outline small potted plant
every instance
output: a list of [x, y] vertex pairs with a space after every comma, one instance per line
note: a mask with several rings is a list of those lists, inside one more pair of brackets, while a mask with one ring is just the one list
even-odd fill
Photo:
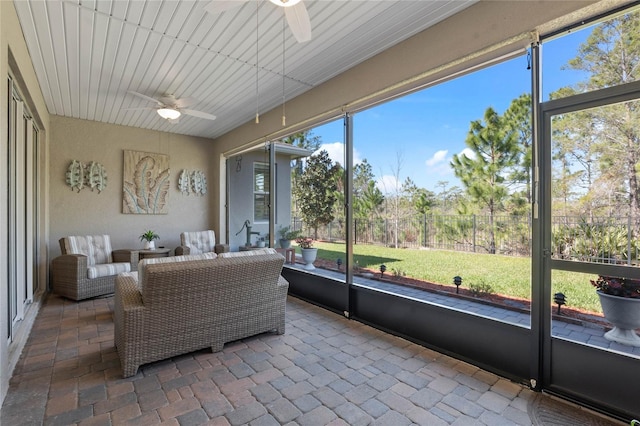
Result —
[[158, 234], [151, 230], [147, 230], [147, 231], [140, 235], [140, 241], [144, 241], [144, 249], [151, 250], [155, 250], [155, 244], [154, 240], [158, 239], [160, 238]]
[[601, 304], [603, 313], [605, 317], [614, 327], [604, 335], [606, 339], [620, 343], [633, 346], [640, 347], [640, 337], [636, 334], [635, 330], [640, 327], [640, 280], [636, 279], [622, 278], [607, 276], [598, 276], [597, 280], [591, 280], [591, 284], [596, 288]]
[[316, 259], [318, 249], [313, 247], [314, 240], [310, 237], [299, 236], [295, 240], [298, 245], [301, 249], [303, 260], [306, 266], [302, 267], [306, 270], [315, 270], [313, 263]]
[[278, 231], [279, 239], [279, 243], [282, 248], [289, 248], [291, 244], [291, 240], [297, 239], [300, 235], [300, 231], [291, 230], [290, 226], [286, 226], [284, 227], [280, 227]]

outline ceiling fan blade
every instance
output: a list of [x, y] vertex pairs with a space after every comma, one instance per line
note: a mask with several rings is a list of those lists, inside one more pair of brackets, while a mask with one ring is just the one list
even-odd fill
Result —
[[209, 13], [215, 15], [231, 10], [240, 6], [241, 6], [249, 0], [210, 0], [207, 5], [204, 6], [204, 10]]
[[173, 107], [177, 106], [176, 103], [176, 98], [172, 95], [165, 95], [158, 98], [158, 102], [165, 106]]
[[215, 120], [216, 116], [211, 114], [200, 111], [198, 111], [187, 109], [181, 109], [180, 111], [185, 114], [200, 118], [211, 120]]
[[298, 42], [302, 43], [311, 40], [312, 35], [311, 32], [311, 25], [309, 16], [306, 8], [303, 2], [301, 2], [289, 7], [285, 7], [285, 15], [290, 29]]
[[159, 100], [134, 91], [128, 91], [128, 93], [139, 97], [151, 102], [153, 102], [159, 105], [163, 105], [162, 104]]
[[175, 99], [175, 106], [180, 109], [189, 107], [189, 106], [197, 104], [199, 101], [198, 99], [191, 97], [185, 97], [183, 98]]

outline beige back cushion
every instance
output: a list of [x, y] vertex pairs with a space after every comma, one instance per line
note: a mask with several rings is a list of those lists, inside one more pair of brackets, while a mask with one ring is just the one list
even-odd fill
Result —
[[184, 232], [180, 234], [181, 241], [181, 245], [190, 247], [190, 254], [198, 254], [210, 252], [214, 252], [216, 242], [214, 230], [208, 230], [206, 231], [198, 231]]
[[205, 254], [177, 256], [157, 258], [152, 258], [144, 259], [139, 262], [138, 269], [138, 282], [143, 286], [144, 272], [147, 265], [154, 264], [164, 263], [181, 262], [195, 260], [214, 259], [218, 256], [214, 253], [203, 253]]
[[91, 236], [70, 236], [63, 239], [64, 254], [81, 254], [87, 256], [87, 264], [90, 266], [100, 264], [112, 263], [112, 250], [109, 235], [95, 235]]
[[221, 258], [226, 258], [241, 257], [261, 255], [268, 254], [277, 254], [277, 251], [273, 248], [264, 248], [260, 249], [254, 250], [235, 252], [231, 252], [221, 253], [218, 256]]

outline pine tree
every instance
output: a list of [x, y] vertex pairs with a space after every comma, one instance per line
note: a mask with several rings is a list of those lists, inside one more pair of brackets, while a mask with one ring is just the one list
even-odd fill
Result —
[[[307, 149], [314, 152], [320, 148], [322, 142], [320, 136], [314, 136], [312, 131], [304, 131], [295, 133], [279, 141], [283, 143], [302, 148]], [[291, 182], [293, 187], [297, 186], [299, 178], [302, 172], [304, 163], [304, 159], [298, 158], [291, 163]], [[291, 208], [295, 215], [297, 215], [299, 210], [298, 201], [294, 193], [291, 201], [292, 203]]]
[[531, 183], [532, 153], [532, 100], [530, 94], [524, 94], [512, 101], [509, 107], [504, 114], [504, 118], [508, 124], [512, 126], [518, 140], [519, 155], [518, 162], [518, 167], [515, 168], [511, 180], [524, 184], [524, 196], [528, 204], [532, 202]]
[[455, 174], [461, 181], [472, 201], [477, 205], [487, 210], [489, 217], [489, 253], [495, 253], [494, 219], [496, 212], [502, 209], [503, 203], [509, 195], [505, 184], [506, 178], [517, 163], [519, 152], [516, 134], [511, 125], [492, 108], [487, 108], [484, 115], [484, 124], [479, 120], [473, 121], [470, 125], [470, 129], [465, 143], [473, 153], [472, 157], [465, 155], [454, 155], [450, 164]]
[[[562, 161], [564, 166], [575, 169], [578, 165], [582, 167], [581, 179], [585, 185], [582, 200], [588, 209], [587, 214], [591, 215], [594, 209], [601, 207], [610, 200], [616, 203], [616, 193], [625, 193], [629, 216], [635, 225], [640, 215], [640, 185], [638, 177], [640, 166], [640, 101], [631, 101], [594, 109], [580, 111], [559, 117], [554, 123], [554, 144], [556, 160]], [[575, 58], [569, 61], [568, 68], [588, 72], [588, 78], [571, 87], [564, 87], [551, 95], [555, 98], [610, 87], [636, 81], [640, 78], [640, 13], [636, 12], [614, 18], [595, 27], [587, 39], [580, 47]], [[607, 206], [609, 211], [623, 210], [618, 206]]]
[[294, 189], [301, 215], [306, 225], [314, 230], [314, 238], [318, 239], [318, 227], [328, 224], [334, 220], [333, 209], [337, 199], [335, 192], [337, 188], [336, 180], [339, 175], [339, 170], [338, 166], [333, 164], [326, 150], [321, 150], [320, 152], [309, 157]]

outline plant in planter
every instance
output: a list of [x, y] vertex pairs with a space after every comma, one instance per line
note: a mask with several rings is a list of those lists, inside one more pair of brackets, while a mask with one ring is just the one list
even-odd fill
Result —
[[280, 247], [285, 248], [289, 248], [292, 240], [297, 239], [300, 235], [300, 231], [291, 230], [290, 226], [286, 226], [284, 227], [280, 227], [278, 231]]
[[606, 339], [620, 343], [633, 346], [640, 347], [640, 337], [636, 334], [635, 330], [640, 328], [640, 280], [606, 276], [598, 276], [597, 280], [591, 280], [591, 284], [596, 288], [601, 304], [604, 316], [614, 327], [604, 335]]
[[307, 237], [301, 236], [295, 239], [296, 243], [298, 244], [301, 249], [312, 249], [314, 241], [311, 237]]
[[299, 236], [295, 240], [301, 249], [303, 260], [306, 266], [302, 267], [306, 270], [314, 270], [315, 268], [313, 264], [317, 256], [317, 248], [313, 247], [314, 240], [310, 237]]
[[144, 248], [146, 249], [153, 250], [155, 249], [155, 245], [154, 240], [155, 240], [160, 238], [158, 234], [151, 230], [148, 230], [139, 236], [140, 240], [145, 242]]

